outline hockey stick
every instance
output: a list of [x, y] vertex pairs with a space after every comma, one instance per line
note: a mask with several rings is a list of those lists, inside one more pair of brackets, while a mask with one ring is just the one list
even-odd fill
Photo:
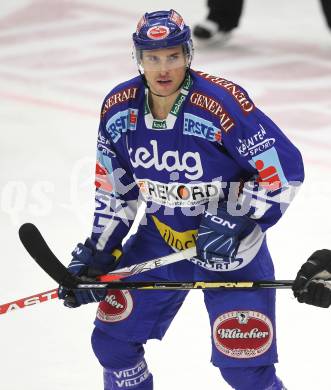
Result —
[[224, 281], [208, 282], [203, 281], [199, 282], [115, 282], [121, 279], [138, 274], [183, 260], [192, 257], [196, 254], [196, 248], [194, 247], [159, 258], [151, 260], [113, 271], [105, 275], [98, 276], [96, 280], [83, 277], [78, 277], [71, 275], [67, 269], [53, 253], [50, 249], [39, 231], [35, 225], [28, 223], [21, 226], [19, 233], [20, 239], [27, 250], [41, 268], [54, 280], [59, 284], [70, 289], [102, 289], [106, 288], [129, 289], [177, 289], [222, 288], [291, 288], [294, 280], [264, 281], [260, 281], [228, 282]]
[[[185, 282], [156, 282], [152, 281], [142, 282], [110, 282], [106, 283], [100, 282], [88, 282], [78, 279], [75, 289], [102, 289], [106, 288], [124, 290], [186, 290], [209, 289], [219, 289], [238, 288], [242, 289], [251, 288], [279, 288], [286, 289], [291, 288], [294, 280], [261, 281], [245, 281], [241, 282], [217, 281], [205, 282], [207, 281]], [[41, 303], [58, 298], [57, 289], [54, 289], [49, 291], [44, 292], [8, 303], [0, 305], [0, 315], [19, 309], [31, 306], [35, 304]]]
[[[180, 290], [203, 289], [238, 288], [291, 288], [294, 280], [260, 281], [246, 281], [240, 282], [214, 281], [208, 282], [204, 281], [188, 282], [115, 282], [121, 279], [166, 265], [171, 264], [196, 255], [196, 248], [190, 248], [181, 252], [176, 253], [117, 270], [105, 275], [99, 276], [96, 281], [72, 276], [67, 269], [57, 258], [50, 249], [39, 231], [35, 225], [29, 223], [21, 226], [19, 233], [20, 238], [25, 248], [43, 270], [53, 279], [58, 283], [70, 289], [102, 289], [106, 288], [117, 289], [162, 290]], [[57, 289], [54, 289], [14, 301], [6, 304], [0, 305], [0, 315], [16, 309], [22, 308], [57, 298]]]
[[102, 281], [96, 282], [90, 282], [78, 278], [75, 289], [102, 289], [106, 288], [110, 289], [131, 290], [184, 290], [207, 289], [219, 289], [238, 288], [242, 289], [253, 288], [280, 288], [287, 289], [292, 287], [293, 280], [259, 281], [195, 281], [193, 282], [189, 281], [171, 282], [167, 281], [161, 282], [150, 281], [142, 282], [109, 282], [103, 283]]

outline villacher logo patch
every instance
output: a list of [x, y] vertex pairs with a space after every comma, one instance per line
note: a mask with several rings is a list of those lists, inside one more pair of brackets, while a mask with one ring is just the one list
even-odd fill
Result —
[[273, 327], [269, 318], [260, 312], [250, 311], [231, 311], [220, 316], [215, 320], [213, 328], [213, 337], [215, 345], [220, 352], [230, 357], [239, 359], [252, 358], [262, 355], [270, 348], [273, 338]]

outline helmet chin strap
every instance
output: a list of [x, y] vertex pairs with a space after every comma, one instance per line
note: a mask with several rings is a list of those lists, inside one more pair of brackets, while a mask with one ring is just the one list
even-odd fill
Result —
[[185, 73], [184, 77], [178, 88], [175, 91], [168, 95], [161, 95], [154, 92], [151, 89], [147, 82], [145, 75], [141, 72], [139, 68], [138, 69], [139, 72], [145, 86], [150, 91], [152, 95], [154, 95], [158, 97], [162, 97], [165, 98], [170, 96], [175, 93], [179, 90], [180, 90], [184, 82], [188, 72], [190, 68], [190, 66], [188, 66]]

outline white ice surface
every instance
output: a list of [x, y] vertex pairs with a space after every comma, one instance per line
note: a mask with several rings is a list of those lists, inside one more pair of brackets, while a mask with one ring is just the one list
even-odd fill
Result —
[[[17, 228], [27, 220], [37, 224], [60, 259], [68, 263], [72, 248], [89, 234], [93, 208], [93, 180], [96, 133], [100, 105], [105, 94], [117, 83], [135, 75], [136, 71], [131, 59], [130, 35], [142, 13], [153, 10], [175, 8], [184, 15], [188, 24], [194, 24], [206, 15], [204, 1], [97, 1], [3, 0], [0, 6], [0, 301], [6, 303], [56, 286], [30, 259], [18, 240]], [[193, 67], [234, 80], [245, 88], [260, 108], [273, 118], [302, 151], [306, 167], [306, 182], [285, 216], [269, 233], [269, 246], [274, 259], [278, 279], [292, 279], [301, 264], [315, 249], [331, 246], [330, 174], [331, 160], [331, 34], [327, 29], [318, 2], [311, 0], [273, 1], [249, 0], [246, 4], [240, 26], [226, 48], [214, 47], [197, 49]], [[56, 300], [0, 316], [0, 388], [4, 390], [81, 390], [102, 389], [102, 373], [90, 347], [89, 339], [96, 307], [92, 304], [77, 310], [67, 310]], [[152, 341], [147, 344], [146, 355], [150, 368], [154, 375], [156, 390], [229, 389], [217, 370], [210, 363], [210, 331], [201, 291], [191, 293], [162, 342]], [[289, 290], [278, 291], [278, 344], [280, 363], [276, 365], [278, 373], [290, 390], [330, 389], [331, 311], [298, 304]]]

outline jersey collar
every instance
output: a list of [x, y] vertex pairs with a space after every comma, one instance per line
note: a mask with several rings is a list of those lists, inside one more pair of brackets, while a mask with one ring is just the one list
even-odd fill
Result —
[[155, 119], [152, 114], [149, 106], [148, 99], [148, 95], [149, 89], [145, 87], [144, 117], [145, 119], [145, 124], [148, 129], [157, 130], [170, 130], [174, 128], [174, 125], [179, 113], [182, 106], [186, 98], [193, 83], [192, 79], [189, 73], [187, 73], [181, 88], [180, 92], [175, 101], [166, 119], [163, 120]]

